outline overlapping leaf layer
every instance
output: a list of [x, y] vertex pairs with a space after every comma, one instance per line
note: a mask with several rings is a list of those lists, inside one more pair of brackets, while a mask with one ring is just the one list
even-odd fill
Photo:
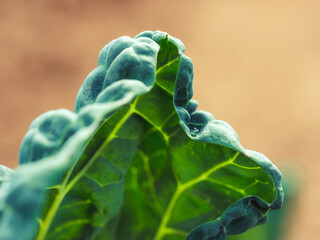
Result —
[[97, 68], [89, 74], [78, 94], [74, 112], [66, 110], [56, 110], [44, 114], [33, 122], [21, 146], [20, 155], [21, 166], [11, 179], [3, 183], [0, 192], [0, 239], [10, 240], [23, 239], [50, 239], [159, 240], [206, 239], [215, 240], [226, 239], [227, 234], [237, 234], [265, 221], [268, 211], [281, 207], [283, 197], [280, 172], [264, 155], [242, 148], [234, 130], [226, 123], [216, 119], [209, 113], [196, 109], [198, 104], [192, 97], [193, 66], [191, 60], [184, 55], [184, 46], [181, 41], [160, 31], [152, 32], [146, 31], [133, 38], [122, 37], [111, 42], [100, 53]]

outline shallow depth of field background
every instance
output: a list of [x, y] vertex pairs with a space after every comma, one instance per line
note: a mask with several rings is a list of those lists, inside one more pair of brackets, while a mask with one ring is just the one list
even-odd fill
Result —
[[217, 118], [227, 121], [237, 132], [244, 147], [264, 153], [276, 164], [285, 175], [293, 176], [298, 195], [294, 203], [286, 231], [285, 240], [294, 240], [317, 239], [320, 235], [320, 172], [320, 30], [320, 1], [315, 0], [241, 1], [226, 0], [178, 1], [167, 0], [157, 1], [140, 0], [88, 1], [64, 0], [30, 1], [0, 0], [0, 163], [13, 168], [17, 166], [19, 145], [32, 120], [45, 111], [60, 108], [72, 109], [74, 100], [78, 90], [88, 73], [95, 68], [99, 51], [108, 42], [123, 35], [134, 36], [144, 30], [162, 30], [182, 40], [186, 47], [186, 55], [193, 59], [195, 72], [194, 85], [194, 96], [200, 103], [199, 109], [211, 112]]

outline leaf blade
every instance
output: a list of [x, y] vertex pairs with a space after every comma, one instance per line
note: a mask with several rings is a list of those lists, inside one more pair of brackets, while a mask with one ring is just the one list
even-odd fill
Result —
[[[233, 129], [226, 123], [216, 119], [207, 112], [196, 110], [197, 104], [192, 98], [193, 92], [192, 84], [193, 74], [192, 61], [183, 54], [184, 46], [180, 41], [160, 31], [140, 33], [135, 39], [124, 37], [114, 41], [101, 51], [97, 67], [88, 77], [79, 92], [75, 107], [76, 113], [61, 110], [49, 113], [39, 118], [32, 124], [21, 148], [21, 161], [23, 165], [14, 178], [5, 185], [11, 187], [10, 192], [0, 195], [0, 229], [6, 240], [17, 239], [16, 226], [10, 226], [9, 221], [28, 222], [28, 226], [23, 233], [26, 240], [37, 236], [37, 240], [50, 239], [82, 238], [101, 239], [156, 239], [223, 239], [228, 234], [238, 233], [263, 222], [268, 211], [281, 207], [283, 195], [281, 184], [281, 176], [277, 168], [263, 155], [244, 149]], [[23, 201], [9, 201], [23, 192], [25, 196]], [[32, 203], [32, 207], [26, 212], [24, 201]], [[126, 195], [121, 213], [124, 190]], [[18, 208], [23, 212], [22, 217], [18, 216]], [[37, 224], [41, 225], [37, 234]], [[32, 149], [25, 146], [38, 146]], [[47, 204], [43, 205], [47, 195]], [[43, 180], [36, 183], [36, 178]], [[15, 209], [10, 213], [9, 208]]]

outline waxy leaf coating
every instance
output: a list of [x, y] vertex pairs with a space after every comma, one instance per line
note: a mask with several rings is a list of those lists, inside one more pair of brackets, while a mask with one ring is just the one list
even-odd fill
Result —
[[0, 165], [0, 187], [2, 183], [10, 180], [12, 176], [14, 173], [14, 171], [2, 165]]
[[283, 199], [280, 171], [263, 155], [243, 148], [235, 132], [226, 122], [216, 119], [208, 112], [197, 110], [198, 103], [192, 99], [193, 65], [191, 59], [184, 55], [185, 47], [181, 41], [161, 31], [145, 31], [134, 38], [122, 37], [112, 41], [100, 52], [97, 68], [90, 73], [78, 93], [74, 112], [65, 109], [51, 111], [40, 116], [32, 124], [22, 143], [20, 151], [20, 168], [0, 187], [0, 239], [11, 240], [47, 239], [162, 240], [223, 240], [229, 234], [238, 234], [265, 221], [269, 211], [281, 207]]

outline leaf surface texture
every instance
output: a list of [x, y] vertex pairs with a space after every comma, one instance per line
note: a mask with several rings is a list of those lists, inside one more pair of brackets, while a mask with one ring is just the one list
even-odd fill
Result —
[[97, 68], [90, 73], [78, 93], [74, 112], [62, 109], [43, 114], [33, 122], [21, 145], [19, 170], [10, 180], [3, 183], [0, 190], [0, 230], [2, 239], [11, 240], [22, 239], [79, 239], [142, 240], [225, 239], [227, 234], [237, 234], [265, 221], [268, 211], [281, 207], [283, 196], [280, 171], [263, 155], [242, 147], [235, 132], [227, 123], [216, 119], [208, 112], [197, 110], [198, 103], [192, 99], [193, 66], [191, 59], [184, 55], [185, 47], [181, 41], [161, 31], [139, 33], [135, 38], [122, 37], [111, 42], [100, 52]]

